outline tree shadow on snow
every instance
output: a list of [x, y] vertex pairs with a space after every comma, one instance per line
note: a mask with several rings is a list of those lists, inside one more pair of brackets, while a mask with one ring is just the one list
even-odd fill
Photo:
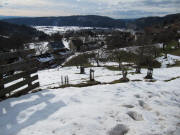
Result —
[[[49, 101], [55, 97], [55, 95], [51, 94], [43, 94], [43, 92], [39, 92], [33, 95], [31, 94], [17, 98], [9, 99], [4, 101], [0, 103], [0, 134], [3, 135], [16, 135], [21, 130], [38, 122], [46, 119], [54, 113], [63, 107], [67, 106], [66, 105], [63, 101], [59, 100], [56, 102], [51, 102]], [[31, 99], [31, 96], [38, 96], [32, 100], [28, 100]], [[18, 104], [13, 105], [11, 104], [15, 102]], [[38, 107], [41, 103], [43, 107]], [[36, 109], [32, 109], [36, 106], [37, 106]]]

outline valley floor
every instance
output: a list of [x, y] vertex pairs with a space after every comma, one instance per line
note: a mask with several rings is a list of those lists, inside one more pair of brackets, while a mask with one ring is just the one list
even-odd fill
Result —
[[[108, 134], [113, 135], [122, 135], [120, 134], [115, 134], [113, 128], [120, 123], [127, 127], [128, 131], [125, 135], [179, 135], [180, 133], [180, 71], [179, 67], [154, 69], [154, 76], [155, 82], [146, 82], [143, 77], [146, 75], [147, 70], [143, 69], [141, 74], [133, 74], [134, 70], [129, 71], [128, 77], [131, 81], [127, 83], [110, 84], [79, 88], [70, 87], [65, 89], [60, 88], [52, 89], [53, 87], [57, 87], [61, 85], [61, 76], [69, 75], [70, 83], [75, 84], [81, 83], [89, 79], [89, 69], [86, 69], [86, 74], [78, 74], [80, 70], [75, 67], [67, 67], [63, 68], [47, 70], [38, 72], [41, 88], [45, 90], [39, 92], [25, 95], [18, 98], [12, 98], [0, 102], [0, 135], [104, 135]], [[94, 67], [96, 80], [102, 82], [109, 82], [121, 78], [122, 76], [120, 71], [111, 71], [103, 67]], [[142, 81], [132, 81], [137, 79]]]

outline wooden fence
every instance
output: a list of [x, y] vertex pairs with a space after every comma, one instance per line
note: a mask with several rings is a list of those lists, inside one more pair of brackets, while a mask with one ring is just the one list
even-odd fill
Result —
[[[30, 50], [24, 51], [25, 50], [21, 51], [4, 53], [0, 53], [0, 98], [3, 98], [9, 96], [14, 96], [24, 94], [38, 87], [39, 87], [38, 76], [39, 75], [32, 75], [35, 74], [37, 71], [38, 62], [36, 59], [32, 59], [31, 56], [35, 53], [34, 50]], [[36, 81], [35, 83], [33, 82]], [[13, 63], [12, 61], [13, 59]]]

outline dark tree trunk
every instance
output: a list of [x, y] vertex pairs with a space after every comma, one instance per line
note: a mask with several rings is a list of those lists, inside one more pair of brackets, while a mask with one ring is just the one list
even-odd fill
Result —
[[167, 59], [167, 52], [165, 52], [164, 59]]
[[148, 68], [147, 74], [145, 78], [146, 79], [153, 79], [152, 75], [153, 71], [153, 68]]
[[136, 68], [136, 73], [141, 73], [141, 68], [142, 67], [138, 66]]
[[167, 50], [166, 49], [166, 44], [163, 43], [163, 51]]
[[97, 67], [101, 66], [99, 64], [99, 60], [98, 59], [96, 60], [97, 66]]
[[129, 80], [127, 77], [127, 71], [124, 69], [123, 68], [122, 73], [123, 77], [119, 80], [123, 82], [128, 82]]
[[119, 69], [123, 68], [122, 67], [121, 63], [121, 59], [119, 58], [118, 57], [119, 65]]
[[123, 79], [126, 79], [127, 77], [127, 71], [125, 70], [122, 71], [123, 77]]

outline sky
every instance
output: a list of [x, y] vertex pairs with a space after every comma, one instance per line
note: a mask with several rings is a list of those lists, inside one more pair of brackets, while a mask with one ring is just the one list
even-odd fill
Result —
[[164, 15], [176, 13], [180, 13], [180, 0], [0, 0], [0, 15], [11, 16], [59, 16], [80, 15], [97, 15], [108, 16], [114, 18], [122, 19], [129, 18], [136, 18], [150, 16], [164, 16]]

